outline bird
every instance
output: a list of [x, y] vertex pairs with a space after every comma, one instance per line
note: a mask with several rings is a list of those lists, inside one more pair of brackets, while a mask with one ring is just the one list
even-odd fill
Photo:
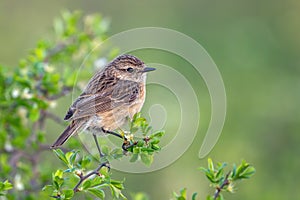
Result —
[[61, 146], [72, 136], [82, 131], [87, 130], [92, 132], [99, 151], [102, 156], [96, 137], [99, 132], [107, 133], [121, 137], [115, 130], [121, 127], [125, 123], [128, 118], [133, 118], [134, 114], [140, 112], [145, 100], [146, 90], [146, 77], [147, 72], [154, 71], [156, 68], [147, 67], [144, 62], [135, 56], [127, 54], [123, 54], [114, 59], [97, 72], [94, 75], [89, 81], [86, 87], [69, 108], [63, 120], [71, 121], [69, 124], [50, 148], [55, 149]]

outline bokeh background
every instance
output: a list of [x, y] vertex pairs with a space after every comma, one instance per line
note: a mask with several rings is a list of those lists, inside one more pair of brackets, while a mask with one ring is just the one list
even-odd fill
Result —
[[[223, 78], [227, 95], [227, 115], [225, 125], [220, 139], [209, 155], [216, 161], [239, 162], [244, 159], [253, 164], [257, 171], [253, 178], [239, 185], [237, 193], [232, 195], [224, 195], [228, 199], [273, 199], [300, 199], [300, 193], [298, 189], [299, 183], [300, 152], [299, 148], [300, 136], [300, 111], [299, 107], [300, 97], [300, 2], [292, 0], [261, 1], [257, 0], [203, 1], [156, 0], [146, 1], [131, 1], [127, 0], [117, 1], [101, 1], [97, 0], [83, 1], [78, 0], [54, 1], [0, 1], [0, 63], [7, 66], [17, 66], [19, 59], [25, 57], [29, 50], [35, 46], [37, 39], [48, 37], [54, 17], [59, 16], [62, 10], [81, 10], [85, 13], [100, 13], [111, 21], [109, 36], [131, 28], [150, 26], [170, 28], [181, 32], [195, 39], [207, 50], [217, 65]], [[196, 76], [189, 64], [181, 58], [166, 52], [155, 50], [143, 50], [133, 53], [148, 62], [164, 63], [179, 70], [191, 82], [199, 100], [199, 108], [201, 112], [200, 126], [194, 142], [181, 158], [171, 165], [161, 170], [145, 174], [130, 174], [116, 171], [112, 172], [116, 178], [126, 177], [125, 185], [127, 193], [143, 191], [147, 193], [151, 199], [170, 199], [173, 191], [177, 191], [183, 187], [187, 188], [190, 195], [195, 191], [203, 199], [211, 190], [208, 186], [208, 182], [203, 175], [197, 168], [206, 164], [206, 159], [199, 160], [198, 152], [210, 119], [210, 107], [209, 96], [201, 76]], [[169, 108], [170, 112], [178, 107], [171, 94], [158, 99], [159, 95], [167, 93], [161, 88], [149, 87], [149, 93], [144, 111], [153, 102], [173, 102], [174, 108]], [[170, 139], [178, 122], [172, 118], [177, 113], [167, 115], [166, 130]], [[56, 111], [62, 118], [71, 100], [71, 96], [67, 96]], [[63, 128], [49, 125], [49, 142], [50, 144]], [[53, 156], [53, 152], [49, 151], [47, 156]]]

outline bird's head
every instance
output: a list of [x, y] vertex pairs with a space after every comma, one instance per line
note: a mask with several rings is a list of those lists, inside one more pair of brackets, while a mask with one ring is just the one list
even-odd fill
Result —
[[144, 81], [146, 77], [147, 72], [155, 70], [155, 68], [151, 68], [146, 66], [143, 61], [134, 56], [126, 54], [117, 57], [108, 65], [108, 69], [111, 70], [113, 75], [122, 80], [128, 80], [138, 82]]

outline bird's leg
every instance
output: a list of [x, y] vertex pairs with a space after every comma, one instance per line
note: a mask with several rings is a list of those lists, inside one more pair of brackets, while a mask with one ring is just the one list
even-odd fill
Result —
[[98, 142], [96, 133], [93, 133], [93, 136], [98, 150], [100, 157], [100, 159], [104, 157], [104, 155], [101, 151], [100, 146]]
[[128, 140], [125, 140], [122, 146], [122, 149], [127, 152], [129, 148], [133, 147], [133, 146], [137, 145], [138, 142], [136, 140], [134, 143], [130, 144], [127, 143], [130, 143], [126, 141]]
[[103, 166], [107, 167], [109, 171], [110, 169], [110, 165], [109, 161], [105, 158], [105, 156], [102, 152], [100, 146], [98, 142], [96, 133], [93, 133], [93, 135], [98, 151], [100, 156], [100, 160], [101, 164], [100, 164], [99, 168], [100, 169], [94, 170], [98, 172]]
[[[105, 157], [106, 156], [102, 153], [98, 142], [96, 133], [93, 133], [93, 137], [95, 141], [96, 145], [100, 155], [100, 163], [98, 167], [94, 170], [90, 172], [84, 176], [82, 174], [78, 175], [80, 179], [73, 189], [74, 192], [78, 192], [82, 190], [79, 189], [79, 187], [85, 180], [94, 175], [100, 175], [100, 171], [103, 167], [107, 167], [108, 171], [110, 170], [110, 166], [109, 161], [105, 159], [104, 157]], [[104, 162], [103, 160], [102, 158], [104, 158], [104, 159]]]
[[127, 149], [133, 146], [137, 144], [129, 144], [129, 142], [127, 138], [117, 133], [112, 131], [106, 130], [102, 127], [102, 131], [105, 133], [113, 135], [118, 137], [124, 139], [124, 142], [122, 146], [122, 149], [126, 152], [129, 150]]
[[101, 164], [102, 166], [106, 166], [108, 169], [109, 170], [110, 170], [110, 166], [109, 161], [105, 158], [104, 158], [105, 156], [102, 152], [100, 146], [98, 142], [96, 133], [93, 133], [93, 136], [98, 150], [100, 157]]
[[101, 128], [104, 133], [110, 134], [118, 137], [123, 139], [123, 136], [117, 133], [112, 131], [106, 130], [102, 127], [103, 128]]

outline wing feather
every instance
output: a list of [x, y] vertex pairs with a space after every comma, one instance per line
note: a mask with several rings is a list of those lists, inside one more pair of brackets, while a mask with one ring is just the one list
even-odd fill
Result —
[[98, 113], [100, 114], [111, 110], [112, 109], [122, 106], [128, 106], [139, 97], [140, 89], [139, 83], [131, 81], [125, 80], [118, 80], [112, 84], [108, 84], [105, 90], [99, 90], [94, 94], [87, 94], [85, 91], [71, 107], [70, 110], [72, 110], [72, 119], [79, 119], [85, 117], [92, 116]]

